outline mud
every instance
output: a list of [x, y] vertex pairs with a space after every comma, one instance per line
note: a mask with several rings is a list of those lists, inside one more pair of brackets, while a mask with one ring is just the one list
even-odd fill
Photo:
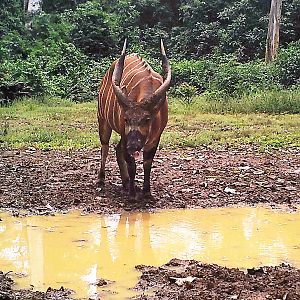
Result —
[[[292, 210], [300, 201], [300, 150], [294, 149], [275, 151], [271, 153], [260, 153], [252, 148], [218, 151], [204, 148], [192, 149], [180, 149], [172, 151], [159, 151], [155, 159], [152, 174], [152, 197], [148, 198], [139, 197], [134, 200], [128, 198], [127, 194], [123, 192], [114, 153], [110, 152], [107, 165], [106, 186], [102, 189], [95, 189], [95, 183], [100, 162], [100, 150], [56, 151], [42, 151], [31, 148], [22, 150], [0, 150], [0, 209], [9, 210], [15, 215], [37, 214], [42, 215], [66, 211], [72, 208], [78, 208], [87, 213], [92, 212], [109, 214], [123, 211], [150, 210], [170, 208], [217, 207], [232, 205], [256, 205], [261, 203], [273, 206], [286, 205]], [[285, 300], [300, 299], [300, 271], [288, 266], [266, 267], [259, 270], [251, 270], [245, 273], [237, 269], [230, 269], [212, 265], [206, 265], [199, 262], [174, 260], [160, 268], [139, 266], [142, 273], [141, 279], [136, 288], [141, 291], [153, 286], [157, 290], [154, 296], [140, 296], [135, 299], [281, 299]], [[63, 288], [56, 290], [49, 288], [46, 293], [29, 290], [12, 290], [13, 283], [8, 274], [0, 273], [0, 300], [21, 299], [71, 299], [70, 291]], [[137, 181], [138, 186], [142, 185], [142, 169], [139, 163]], [[179, 285], [177, 278], [190, 278]]]
[[[0, 204], [0, 209], [7, 209], [18, 215], [22, 209], [32, 214], [49, 214], [63, 211], [73, 208], [79, 208], [86, 212], [111, 213], [136, 210], [153, 209], [200, 207], [204, 208], [246, 204], [253, 205], [260, 203], [273, 205], [284, 204], [292, 207], [300, 202], [300, 150], [276, 151], [272, 153], [259, 153], [251, 149], [239, 150], [215, 151], [207, 149], [190, 149], [171, 151], [159, 151], [154, 162], [152, 173], [152, 198], [146, 198], [140, 197], [134, 200], [128, 198], [127, 193], [123, 192], [114, 152], [110, 153], [107, 165], [106, 184], [104, 189], [95, 189], [95, 183], [100, 162], [100, 150], [84, 150], [64, 152], [56, 151], [43, 151], [32, 149], [17, 151], [0, 151]], [[138, 163], [137, 185], [141, 187], [143, 173], [141, 163]]]
[[136, 298], [142, 300], [174, 299], [187, 300], [205, 299], [209, 300], [218, 299], [248, 299], [246, 300], [283, 299], [296, 300], [300, 299], [300, 270], [295, 269], [287, 265], [282, 265], [275, 267], [265, 267], [257, 269], [250, 269], [243, 271], [233, 268], [226, 268], [211, 264], [210, 265], [191, 260], [185, 261], [174, 259], [168, 263], [158, 268], [154, 267], [140, 266], [135, 267], [142, 271], [141, 278], [135, 289], [142, 289], [146, 291], [148, 288], [158, 289], [153, 296], [148, 296], [144, 295]]

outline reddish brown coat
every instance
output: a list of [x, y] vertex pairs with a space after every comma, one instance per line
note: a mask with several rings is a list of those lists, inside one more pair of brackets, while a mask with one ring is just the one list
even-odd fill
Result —
[[[125, 59], [123, 72], [120, 86], [122, 90], [128, 97], [132, 101], [138, 102], [152, 95], [159, 87], [163, 82], [162, 76], [156, 72], [141, 58], [137, 54], [127, 55]], [[124, 114], [123, 110], [120, 106], [113, 91], [112, 82], [112, 77], [115, 65], [117, 61], [115, 61], [106, 73], [101, 83], [99, 91], [98, 112], [99, 121], [106, 121], [112, 129], [121, 135], [124, 134], [125, 129]], [[168, 117], [168, 105], [166, 100], [154, 117], [151, 124], [147, 140], [144, 147], [144, 150], [151, 149], [160, 137], [167, 123]]]

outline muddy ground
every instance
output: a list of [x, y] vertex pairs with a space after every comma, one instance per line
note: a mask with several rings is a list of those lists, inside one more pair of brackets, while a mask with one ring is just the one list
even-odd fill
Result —
[[[34, 149], [14, 150], [0, 150], [0, 209], [10, 210], [14, 215], [35, 214], [51, 214], [68, 210], [72, 208], [79, 208], [85, 212], [112, 213], [127, 211], [164, 209], [168, 208], [217, 207], [232, 205], [249, 205], [266, 204], [271, 206], [284, 205], [296, 210], [296, 205], [300, 203], [300, 150], [294, 149], [275, 151], [271, 153], [261, 153], [250, 147], [237, 150], [212, 150], [208, 148], [167, 150], [159, 151], [156, 156], [152, 172], [152, 198], [145, 198], [141, 196], [132, 201], [122, 190], [114, 152], [110, 152], [107, 165], [106, 186], [102, 189], [95, 189], [95, 183], [100, 162], [100, 150], [56, 151], [42, 151]], [[300, 299], [300, 271], [287, 266], [271, 267], [245, 273], [236, 269], [223, 268], [213, 265], [203, 265], [199, 262], [174, 260], [160, 268], [138, 266], [143, 273], [137, 287], [141, 290], [149, 286], [155, 286], [159, 288], [154, 297], [140, 295], [139, 299], [296, 299]], [[69, 291], [49, 289], [47, 293], [27, 291], [11, 291], [11, 283], [9, 275], [0, 274], [0, 300], [21, 299], [70, 299]], [[139, 187], [142, 183], [142, 168], [139, 162], [137, 181]], [[181, 286], [176, 280], [177, 277], [193, 279], [192, 283], [184, 280]]]

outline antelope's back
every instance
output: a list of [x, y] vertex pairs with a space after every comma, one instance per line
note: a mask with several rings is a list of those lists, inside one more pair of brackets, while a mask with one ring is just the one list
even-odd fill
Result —
[[[139, 102], [144, 98], [152, 95], [163, 82], [161, 75], [154, 71], [147, 62], [137, 55], [136, 54], [132, 54], [125, 57], [124, 67], [120, 86], [125, 94], [129, 97], [130, 100]], [[106, 121], [112, 129], [120, 134], [124, 133], [124, 125], [123, 112], [119, 104], [113, 91], [112, 82], [112, 77], [115, 65], [117, 61], [115, 61], [106, 73], [100, 85], [98, 103], [98, 115], [99, 121]], [[161, 134], [167, 123], [168, 116], [167, 99], [166, 100], [156, 115], [151, 125], [149, 137], [144, 147], [146, 147], [154, 142]]]

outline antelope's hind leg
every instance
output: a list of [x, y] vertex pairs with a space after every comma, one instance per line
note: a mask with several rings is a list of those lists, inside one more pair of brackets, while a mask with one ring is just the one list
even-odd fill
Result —
[[101, 145], [101, 165], [100, 170], [98, 174], [98, 179], [96, 184], [99, 188], [100, 187], [104, 185], [105, 177], [105, 166], [109, 148], [109, 141], [111, 136], [112, 130], [108, 123], [103, 119], [99, 118], [98, 120], [99, 124], [99, 134]]

